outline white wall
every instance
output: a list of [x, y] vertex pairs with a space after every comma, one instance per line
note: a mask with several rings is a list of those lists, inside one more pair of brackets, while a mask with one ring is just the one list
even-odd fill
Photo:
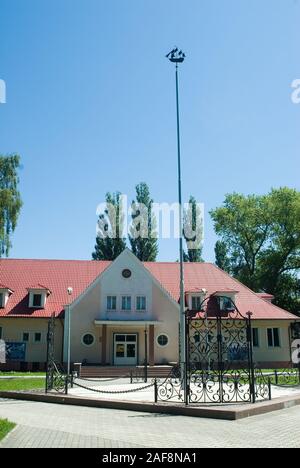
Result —
[[[107, 271], [103, 273], [101, 280], [101, 289], [100, 306], [98, 320], [152, 320], [152, 280], [148, 273], [140, 263], [126, 250], [111, 266]], [[132, 297], [132, 309], [130, 312], [121, 310], [121, 299], [122, 295], [127, 295]], [[146, 296], [146, 302], [147, 312], [136, 311], [136, 295]], [[107, 295], [117, 296], [117, 311], [107, 311]], [[131, 277], [127, 279], [123, 278], [122, 273], [123, 269], [130, 269], [132, 273]]]

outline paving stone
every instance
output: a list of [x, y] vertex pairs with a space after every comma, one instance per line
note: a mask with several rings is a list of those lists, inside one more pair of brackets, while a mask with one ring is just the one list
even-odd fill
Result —
[[68, 406], [34, 402], [27, 402], [8, 400], [0, 400], [0, 418], [7, 418], [19, 425], [0, 443], [1, 448], [41, 447], [42, 448], [55, 447], [128, 448], [133, 447], [166, 448], [239, 447], [265, 447], [269, 448], [282, 447], [300, 448], [300, 408], [296, 407], [282, 411], [271, 413], [234, 422], [195, 418], [183, 416], [165, 415], [103, 409]]

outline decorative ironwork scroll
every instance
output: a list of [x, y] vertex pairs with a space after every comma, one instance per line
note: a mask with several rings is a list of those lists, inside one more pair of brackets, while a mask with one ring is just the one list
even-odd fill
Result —
[[47, 393], [53, 390], [60, 393], [67, 393], [68, 389], [68, 377], [65, 373], [62, 365], [55, 361], [55, 316], [54, 313], [48, 323], [47, 344], [47, 353], [46, 376], [46, 393]]
[[[213, 295], [203, 301], [200, 312], [190, 311], [186, 312], [186, 377], [184, 382], [180, 373], [180, 368], [175, 368], [165, 381], [158, 385], [158, 398], [162, 401], [184, 402], [184, 394], [186, 404], [191, 403], [205, 404], [254, 403], [258, 400], [270, 399], [270, 384], [268, 378], [265, 378], [259, 369], [255, 369], [253, 358], [252, 329], [250, 313], [245, 317], [240, 313], [233, 301], [227, 298], [218, 297]], [[226, 302], [226, 310], [222, 307]]]

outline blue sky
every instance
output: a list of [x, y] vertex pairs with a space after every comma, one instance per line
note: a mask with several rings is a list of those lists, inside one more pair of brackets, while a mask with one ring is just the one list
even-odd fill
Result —
[[[95, 243], [96, 205], [104, 200], [105, 192], [119, 190], [132, 198], [136, 183], [146, 181], [156, 202], [173, 202], [177, 200], [176, 137], [174, 71], [164, 56], [176, 44], [186, 52], [187, 58], [180, 75], [182, 132], [183, 192], [186, 201], [191, 193], [206, 206], [204, 258], [213, 262], [215, 237], [208, 211], [221, 204], [227, 192], [264, 193], [272, 188], [285, 185], [299, 189], [300, 121], [300, 106], [291, 103], [291, 82], [300, 77], [299, 49], [300, 37], [300, 2], [296, 0], [57, 0], [0, 0], [0, 78], [5, 80], [7, 87], [7, 103], [0, 106], [0, 153], [18, 152], [22, 156], [21, 189], [24, 205], [13, 241], [12, 257], [89, 259]], [[160, 246], [160, 260], [177, 260], [177, 240], [163, 240]]]

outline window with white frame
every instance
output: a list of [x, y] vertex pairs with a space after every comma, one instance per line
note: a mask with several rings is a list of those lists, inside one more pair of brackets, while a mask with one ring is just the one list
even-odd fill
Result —
[[107, 296], [107, 310], [110, 311], [116, 311], [117, 307], [117, 297], [115, 296], [109, 295], [111, 296]]
[[33, 307], [42, 307], [42, 294], [33, 294], [32, 303]]
[[146, 311], [146, 296], [137, 296], [136, 299], [136, 310], [139, 311]]
[[268, 347], [272, 348], [276, 348], [280, 347], [280, 335], [279, 328], [268, 328], [267, 331], [267, 333]]
[[192, 295], [191, 298], [191, 310], [196, 311], [200, 311], [202, 306], [202, 302], [203, 302], [202, 296], [196, 295]]
[[122, 310], [125, 311], [131, 311], [131, 296], [122, 296]]
[[260, 346], [259, 335], [259, 329], [257, 328], [253, 328], [252, 331], [252, 337], [253, 343], [253, 347], [258, 348]]
[[169, 337], [165, 334], [161, 334], [157, 336], [157, 343], [159, 346], [160, 347], [166, 347], [169, 343]]
[[219, 299], [220, 310], [223, 311], [231, 311], [235, 309], [234, 303], [232, 298], [228, 296], [220, 296]]
[[43, 291], [35, 290], [31, 290], [29, 293], [29, 307], [32, 308], [44, 308], [46, 304], [46, 299], [47, 293]]
[[8, 289], [0, 289], [0, 308], [5, 308], [10, 295], [13, 292]]

